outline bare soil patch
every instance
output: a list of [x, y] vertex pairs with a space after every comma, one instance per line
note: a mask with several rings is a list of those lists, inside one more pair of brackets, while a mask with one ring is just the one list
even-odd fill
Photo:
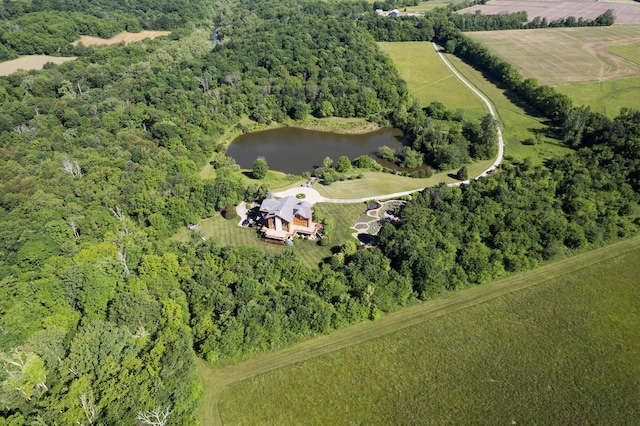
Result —
[[631, 45], [640, 43], [640, 26], [614, 26], [612, 27], [560, 28], [533, 30], [515, 30], [467, 33], [468, 35], [484, 44], [494, 53], [512, 64], [522, 72], [524, 76], [538, 79], [541, 83], [556, 86], [576, 83], [599, 82], [631, 77], [640, 75], [640, 66], [632, 61], [611, 52], [609, 47]]
[[56, 57], [45, 55], [28, 55], [16, 59], [3, 62], [0, 63], [0, 76], [7, 76], [21, 69], [26, 70], [37, 70], [42, 69], [45, 64], [51, 62], [57, 64], [59, 64], [76, 59], [76, 57]]
[[145, 30], [137, 33], [122, 32], [109, 39], [105, 39], [97, 37], [87, 36], [82, 36], [77, 43], [81, 42], [85, 45], [107, 45], [116, 44], [122, 42], [126, 44], [143, 40], [144, 39], [152, 39], [161, 36], [165, 36], [170, 34], [170, 31], [149, 31]]
[[590, 20], [594, 19], [609, 9], [612, 9], [616, 19], [615, 23], [625, 25], [640, 24], [640, 4], [602, 2], [596, 1], [548, 1], [498, 0], [493, 0], [483, 5], [478, 5], [460, 10], [458, 13], [474, 13], [478, 10], [488, 15], [526, 11], [530, 21], [537, 17], [546, 18], [549, 22], [559, 19], [564, 19], [570, 16]]

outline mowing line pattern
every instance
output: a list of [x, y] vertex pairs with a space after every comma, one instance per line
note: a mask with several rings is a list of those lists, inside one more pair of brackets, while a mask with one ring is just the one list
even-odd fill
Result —
[[364, 322], [302, 343], [283, 350], [267, 354], [233, 365], [214, 370], [210, 369], [200, 360], [199, 364], [200, 372], [203, 378], [205, 397], [201, 411], [201, 420], [203, 425], [223, 425], [218, 405], [218, 398], [221, 390], [228, 385], [264, 373], [323, 355], [404, 329], [456, 311], [476, 305], [507, 294], [539, 284], [566, 274], [570, 274], [591, 265], [615, 258], [640, 248], [640, 236], [587, 252], [543, 266], [534, 270], [484, 285], [473, 287], [441, 298], [416, 305], [388, 315], [374, 322]]

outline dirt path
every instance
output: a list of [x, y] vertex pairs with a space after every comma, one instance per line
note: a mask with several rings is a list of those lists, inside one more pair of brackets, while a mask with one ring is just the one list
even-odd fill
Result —
[[[431, 43], [441, 59], [453, 74], [466, 86], [484, 102], [488, 109], [491, 116], [495, 119], [497, 124], [498, 146], [498, 154], [493, 164], [486, 170], [474, 179], [486, 176], [494, 171], [500, 165], [503, 160], [504, 154], [504, 141], [501, 129], [499, 125], [497, 116], [492, 105], [487, 97], [483, 94], [455, 69], [435, 43]], [[470, 183], [468, 181], [450, 185], [459, 185], [462, 183]]]
[[584, 253], [511, 277], [458, 292], [445, 297], [419, 304], [385, 316], [374, 322], [364, 322], [302, 343], [283, 350], [259, 356], [237, 364], [214, 370], [207, 368], [203, 361], [199, 366], [205, 389], [205, 397], [201, 411], [201, 420], [203, 425], [224, 425], [219, 409], [218, 401], [221, 390], [226, 386], [270, 371], [320, 356], [419, 324], [437, 317], [482, 303], [487, 301], [579, 270], [587, 266], [617, 257], [640, 248], [640, 236], [602, 248]]
[[[304, 187], [292, 188], [288, 190], [274, 193], [273, 195], [277, 197], [294, 196], [301, 193], [305, 194], [305, 201], [314, 204], [318, 202], [337, 203], [356, 203], [365, 202], [372, 199], [389, 199], [409, 195], [415, 192], [421, 191], [425, 188], [417, 188], [412, 190], [382, 195], [348, 199], [335, 199], [323, 197], [315, 189]], [[435, 43], [432, 43], [440, 58], [453, 74], [457, 78], [477, 96], [482, 100], [487, 107], [490, 113], [497, 122], [497, 116], [493, 107], [489, 99], [467, 80], [454, 68]], [[503, 160], [504, 154], [504, 141], [501, 129], [497, 124], [498, 146], [498, 154], [493, 164], [482, 173], [475, 178], [476, 179], [486, 176], [494, 171], [500, 165]], [[470, 183], [470, 179], [462, 182], [452, 183], [448, 186], [457, 186]]]

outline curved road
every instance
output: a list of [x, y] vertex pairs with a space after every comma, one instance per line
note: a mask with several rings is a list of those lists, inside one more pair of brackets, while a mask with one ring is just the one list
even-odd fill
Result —
[[[222, 388], [232, 383], [278, 368], [324, 354], [386, 334], [408, 326], [414, 325], [444, 314], [480, 303], [507, 293], [542, 282], [561, 273], [567, 273], [577, 266], [574, 262], [560, 262], [522, 274], [519, 278], [499, 281], [405, 309], [372, 323], [361, 323], [333, 333], [329, 336], [323, 336], [277, 352], [250, 359], [240, 363], [215, 370], [209, 370], [201, 361], [200, 369], [205, 387], [205, 399], [201, 412], [202, 424], [223, 425], [217, 401]], [[285, 191], [274, 193], [275, 197], [294, 196], [301, 193], [305, 194], [305, 201], [314, 204], [319, 202], [336, 203], [356, 203], [378, 198], [394, 198], [425, 189], [419, 188], [414, 190], [357, 199], [334, 199], [323, 197], [315, 189], [304, 187], [296, 187]], [[454, 68], [434, 43], [432, 43], [440, 58], [455, 76], [484, 102], [492, 116], [497, 120], [495, 112], [488, 99], [459, 73]], [[493, 172], [503, 161], [504, 143], [501, 128], [497, 126], [499, 148], [497, 157], [492, 166], [479, 175], [475, 179], [485, 176]], [[639, 245], [639, 239], [634, 239], [620, 245], [630, 245], [633, 250]], [[471, 181], [448, 184], [450, 186], [458, 186]], [[593, 256], [598, 250], [587, 253], [584, 257]], [[600, 257], [593, 261], [604, 260]]]
[[[303, 187], [293, 188], [284, 191], [273, 193], [273, 196], [279, 197], [294, 196], [301, 193], [305, 194], [305, 201], [314, 204], [319, 202], [334, 203], [354, 203], [365, 202], [372, 199], [386, 199], [399, 197], [423, 190], [426, 188], [418, 188], [413, 190], [382, 195], [351, 199], [336, 199], [323, 197], [315, 189]], [[498, 123], [495, 111], [489, 100], [474, 86], [459, 73], [452, 65], [435, 43], [432, 43], [434, 48], [443, 62], [456, 77], [477, 96], [482, 100], [487, 107], [491, 115]], [[504, 141], [501, 129], [497, 124], [498, 148], [498, 154], [492, 165], [486, 170], [475, 178], [476, 179], [486, 176], [496, 170], [503, 160], [504, 152]], [[448, 184], [450, 186], [457, 186], [470, 183], [470, 179], [466, 181]]]

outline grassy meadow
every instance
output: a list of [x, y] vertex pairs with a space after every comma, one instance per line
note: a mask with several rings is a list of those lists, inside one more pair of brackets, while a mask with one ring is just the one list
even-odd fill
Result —
[[[491, 101], [496, 111], [502, 129], [505, 142], [505, 156], [520, 160], [531, 158], [534, 163], [540, 163], [547, 159], [570, 152], [570, 150], [562, 145], [560, 141], [543, 136], [546, 127], [544, 118], [531, 115], [520, 106], [513, 103], [506, 94], [504, 90], [497, 87], [479, 72], [456, 57], [451, 55], [447, 55], [448, 59], [459, 72]], [[526, 145], [521, 142], [529, 138], [536, 139], [536, 134], [540, 141], [535, 145]]]
[[479, 98], [454, 76], [438, 56], [431, 43], [427, 42], [382, 42], [378, 44], [381, 49], [390, 56], [403, 79], [407, 82], [410, 95], [414, 98], [420, 100], [422, 106], [426, 106], [435, 101], [442, 103], [451, 109], [463, 109], [467, 118], [480, 118], [488, 112], [486, 106]]
[[[450, 108], [464, 108], [466, 118], [478, 118], [487, 113], [486, 108], [480, 99], [461, 83], [453, 75], [438, 57], [430, 42], [395, 42], [393, 43], [379, 43], [382, 49], [390, 55], [403, 78], [407, 83], [412, 95], [420, 99], [423, 106], [433, 101], [441, 102]], [[498, 88], [478, 71], [451, 55], [446, 55], [450, 62], [461, 74], [489, 99], [495, 108], [502, 128], [505, 141], [505, 155], [521, 160], [529, 156], [536, 163], [569, 151], [557, 141], [543, 136], [538, 136], [539, 143], [535, 145], [523, 145], [521, 141], [531, 138], [536, 139], [536, 135], [542, 132], [545, 127], [544, 119], [530, 115], [521, 107], [513, 103], [506, 95], [503, 90]], [[444, 78], [446, 79], [431, 85], [421, 84], [419, 78], [426, 66], [435, 76], [432, 81]], [[473, 105], [467, 109], [465, 105]], [[412, 52], [413, 57], [406, 52]]]
[[[640, 289], [636, 278], [640, 273], [640, 240], [636, 238], [554, 263], [504, 280], [466, 290], [392, 314], [377, 321], [360, 324], [290, 349], [220, 371], [219, 377], [205, 371], [206, 392], [213, 397], [211, 386], [226, 386], [219, 390], [219, 411], [214, 411], [209, 399], [203, 408], [203, 424], [215, 424], [219, 415], [224, 424], [337, 425], [368, 424], [638, 424], [640, 420], [640, 341], [637, 337], [637, 326], [640, 321]], [[482, 297], [500, 286], [505, 292], [491, 297]], [[421, 310], [428, 312], [418, 319], [410, 313]]]

